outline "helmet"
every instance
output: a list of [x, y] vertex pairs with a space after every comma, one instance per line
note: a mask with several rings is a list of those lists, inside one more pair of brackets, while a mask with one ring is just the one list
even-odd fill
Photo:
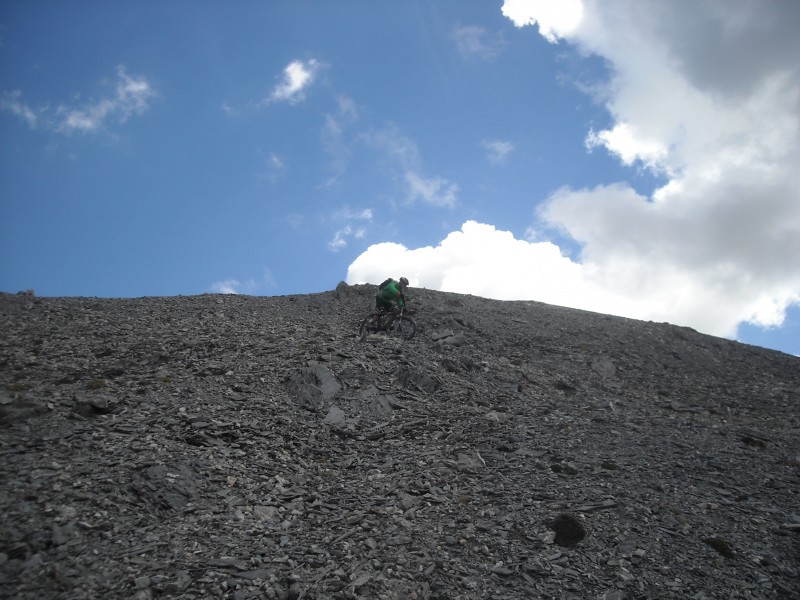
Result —
[[403, 287], [407, 287], [409, 284], [409, 282], [407, 278], [403, 277], [402, 276], [399, 280], [400, 285]]

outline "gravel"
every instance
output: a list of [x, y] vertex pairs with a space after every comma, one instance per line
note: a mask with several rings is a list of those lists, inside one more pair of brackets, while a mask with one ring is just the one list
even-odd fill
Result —
[[0, 294], [0, 596], [24, 599], [59, 598], [475, 599], [800, 598], [800, 358], [660, 323], [638, 321], [530, 302], [507, 302], [415, 288], [407, 294], [418, 335], [408, 342], [377, 334], [358, 341], [356, 327], [371, 305], [375, 287], [340, 284], [333, 292], [271, 298], [221, 295], [136, 299], [42, 298], [27, 294]]

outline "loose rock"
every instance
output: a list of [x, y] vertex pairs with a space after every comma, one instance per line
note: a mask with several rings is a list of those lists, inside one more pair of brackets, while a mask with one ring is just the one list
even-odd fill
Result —
[[418, 336], [405, 342], [380, 336], [380, 343], [363, 344], [354, 339], [359, 322], [374, 304], [374, 286], [339, 284], [334, 292], [266, 298], [223, 295], [134, 299], [46, 298], [0, 293], [0, 596], [22, 599], [149, 598], [389, 599], [672, 598], [761, 600], [800, 597], [798, 482], [800, 474], [800, 359], [668, 325], [612, 317], [530, 302], [503, 302], [418, 289], [407, 293]]

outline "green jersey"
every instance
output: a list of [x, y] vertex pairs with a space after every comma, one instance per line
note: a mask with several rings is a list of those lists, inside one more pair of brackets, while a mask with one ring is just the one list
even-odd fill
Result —
[[378, 291], [377, 297], [386, 302], [396, 302], [397, 306], [402, 307], [404, 306], [404, 300], [400, 285], [396, 280], [390, 280], [382, 289]]

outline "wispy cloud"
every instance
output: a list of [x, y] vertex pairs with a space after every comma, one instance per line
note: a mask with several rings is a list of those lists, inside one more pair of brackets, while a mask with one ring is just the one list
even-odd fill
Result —
[[400, 132], [396, 126], [392, 125], [385, 128], [368, 132], [362, 136], [366, 144], [378, 150], [389, 169], [402, 183], [404, 190], [404, 202], [411, 204], [420, 201], [433, 206], [452, 208], [457, 205], [459, 188], [457, 184], [442, 177], [423, 175], [422, 159], [416, 144], [409, 138]]
[[511, 142], [498, 140], [487, 140], [482, 142], [482, 145], [487, 152], [487, 160], [492, 164], [499, 164], [504, 162], [508, 156], [515, 148]]
[[343, 228], [336, 231], [334, 237], [328, 244], [330, 251], [337, 252], [347, 246], [349, 237], [354, 237], [358, 239], [364, 238], [366, 234], [366, 230], [364, 227], [356, 228], [350, 225], [348, 225]]
[[0, 101], [0, 109], [11, 112], [25, 121], [30, 127], [36, 129], [39, 119], [36, 111], [20, 100], [22, 94], [18, 89], [11, 92], [4, 92]]
[[346, 206], [332, 215], [331, 220], [340, 223], [345, 223], [337, 229], [328, 245], [329, 249], [333, 252], [337, 252], [347, 246], [349, 238], [362, 239], [366, 236], [367, 230], [367, 226], [372, 222], [373, 216], [373, 211], [370, 207], [358, 210], [354, 210]]
[[55, 111], [51, 111], [48, 106], [34, 108], [22, 101], [22, 92], [18, 90], [3, 93], [0, 103], [0, 110], [9, 111], [22, 119], [32, 128], [56, 131], [63, 134], [79, 133], [93, 133], [106, 129], [110, 122], [124, 123], [134, 115], [140, 115], [146, 112], [157, 93], [153, 86], [145, 77], [128, 75], [124, 66], [118, 66], [113, 93], [80, 106], [59, 105]]
[[228, 279], [216, 282], [211, 285], [210, 288], [213, 293], [228, 294], [236, 294], [240, 293], [239, 288], [241, 287], [241, 283], [235, 279]]
[[263, 158], [263, 172], [258, 174], [258, 177], [272, 183], [276, 182], [286, 175], [288, 168], [284, 158], [274, 152], [270, 152], [267, 156]]
[[483, 27], [471, 25], [457, 27], [451, 32], [451, 37], [454, 41], [459, 52], [462, 56], [471, 57], [476, 57], [486, 60], [491, 60], [497, 57], [501, 52], [504, 45], [503, 39], [498, 35], [491, 36]]
[[134, 77], [127, 74], [124, 66], [118, 66], [117, 71], [117, 77], [114, 96], [103, 98], [80, 108], [61, 107], [61, 120], [57, 130], [63, 133], [81, 132], [90, 133], [103, 129], [108, 121], [115, 120], [121, 123], [126, 122], [131, 116], [143, 114], [149, 107], [151, 101], [156, 95], [154, 88], [144, 77]]
[[357, 220], [372, 221], [374, 214], [371, 208], [358, 209], [354, 210], [347, 206], [333, 214], [333, 218], [336, 220]]
[[243, 282], [235, 278], [231, 278], [222, 280], [212, 283], [209, 288], [212, 293], [227, 294], [253, 294], [266, 293], [277, 287], [277, 286], [272, 270], [265, 266], [260, 278], [251, 278]]
[[286, 66], [283, 72], [281, 81], [275, 86], [265, 102], [267, 103], [280, 102], [286, 102], [292, 104], [300, 102], [305, 99], [305, 92], [315, 80], [321, 67], [320, 63], [316, 59], [311, 59], [306, 61], [298, 60], [293, 61]]
[[431, 205], [451, 208], [456, 205], [459, 188], [457, 184], [452, 183], [440, 177], [424, 178], [411, 171], [406, 171], [406, 181], [408, 184], [408, 202], [413, 203], [419, 200]]
[[332, 160], [330, 166], [333, 174], [324, 185], [329, 186], [335, 183], [346, 171], [351, 155], [351, 150], [346, 134], [347, 130], [357, 123], [359, 116], [355, 102], [347, 96], [338, 96], [337, 101], [337, 107], [334, 112], [326, 114], [321, 134], [322, 146]]

